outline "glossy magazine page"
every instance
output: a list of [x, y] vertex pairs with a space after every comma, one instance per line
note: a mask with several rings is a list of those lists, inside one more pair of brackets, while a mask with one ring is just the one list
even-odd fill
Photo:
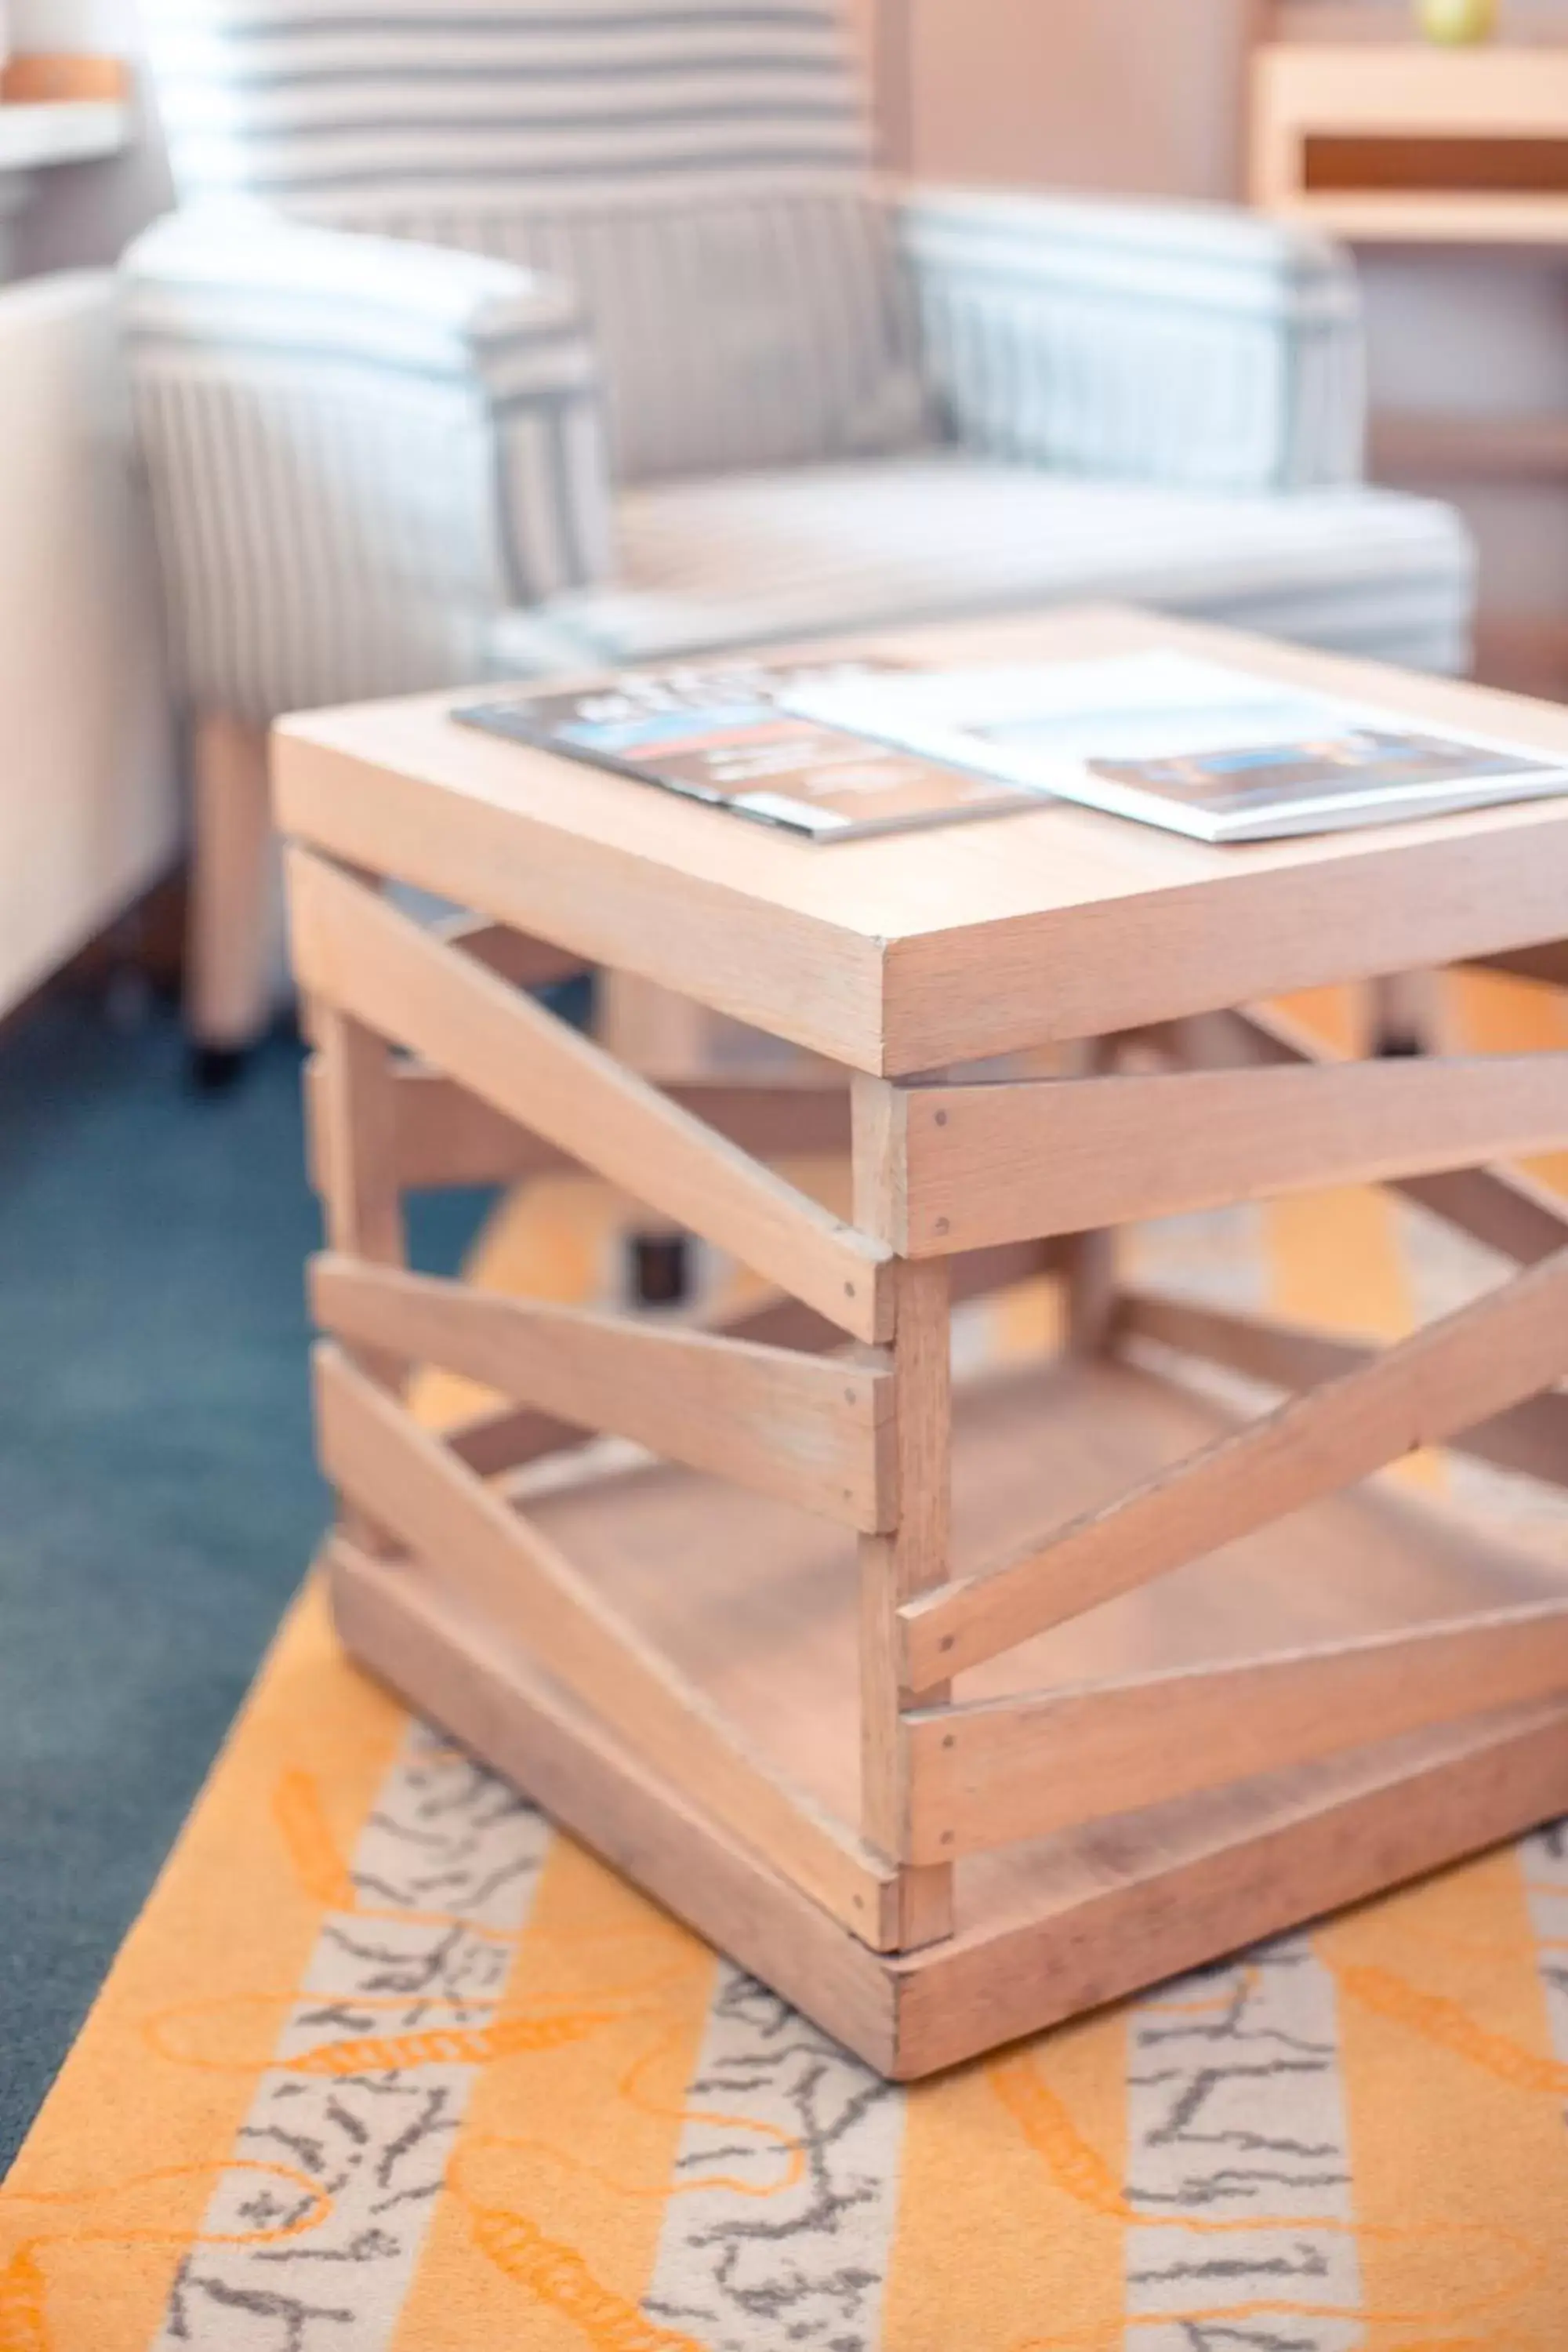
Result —
[[469, 706], [454, 713], [464, 721], [816, 840], [841, 840], [968, 820], [1034, 805], [1029, 790], [894, 749], [784, 708], [782, 696], [891, 673], [865, 665], [840, 665], [827, 670], [745, 665], [625, 675], [581, 691], [550, 691]]
[[853, 730], [914, 754], [1218, 843], [1386, 822], [1568, 790], [1568, 773], [1518, 745], [1469, 734], [1441, 734], [1411, 726], [1397, 710], [1312, 694], [1264, 676], [1171, 650], [1087, 661], [929, 672], [818, 683], [789, 691], [791, 708], [816, 721]]

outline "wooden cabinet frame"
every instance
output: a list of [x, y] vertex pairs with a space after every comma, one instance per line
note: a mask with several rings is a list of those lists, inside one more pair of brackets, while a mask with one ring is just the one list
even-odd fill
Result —
[[[1371, 1065], [1331, 1060], [1278, 1020], [1216, 1013], [1156, 1028], [1078, 1057], [1079, 1076], [655, 1088], [518, 990], [552, 963], [535, 945], [430, 934], [360, 876], [300, 846], [289, 856], [295, 959], [318, 1042], [309, 1083], [312, 1153], [331, 1246], [311, 1269], [321, 1456], [345, 1513], [328, 1556], [349, 1638], [420, 1696], [426, 1670], [399, 1660], [416, 1626], [462, 1688], [449, 1719], [489, 1752], [499, 1682], [521, 1709], [525, 1676], [543, 1674], [582, 1738], [614, 1743], [625, 1775], [652, 1775], [706, 1874], [720, 1843], [783, 1896], [764, 1925], [765, 1966], [791, 1906], [812, 1906], [849, 1939], [850, 1991], [817, 1997], [818, 2012], [889, 2070], [915, 2073], [989, 2033], [940, 2002], [943, 1960], [1015, 1969], [1019, 1924], [966, 1917], [956, 1866], [974, 1856], [1329, 1762], [1410, 1754], [1411, 1867], [1443, 1840], [1424, 1797], [1437, 1753], [1410, 1741], [1467, 1727], [1488, 1757], [1537, 1755], [1540, 1707], [1568, 1694], [1568, 1589], [1220, 1660], [967, 1697], [954, 1680], [1426, 1445], [1450, 1442], [1562, 1484], [1568, 1470], [1568, 1212], [1492, 1160], [1568, 1139], [1568, 1056]], [[586, 1451], [602, 1433], [834, 1523], [858, 1543], [860, 1818], [837, 1819], [535, 1524], [518, 1482], [531, 1461]], [[1149, 1343], [1285, 1389], [1285, 1402], [1018, 1548], [955, 1577], [950, 1549], [952, 1297], [1039, 1273], [1051, 1235], [1075, 1305], [1068, 1347], [1093, 1366]], [[1521, 1270], [1462, 1310], [1385, 1351], [1118, 1285], [1095, 1204], [1122, 1222], [1302, 1184], [1392, 1180], [1521, 1260]], [[578, 1162], [733, 1251], [787, 1294], [725, 1332], [487, 1296], [405, 1269], [400, 1197], [416, 1185], [522, 1176]], [[437, 1363], [496, 1391], [498, 1407], [444, 1439], [416, 1426], [399, 1391], [410, 1364]], [[802, 1137], [849, 1151], [855, 1222], [836, 1219], [749, 1153]], [[1330, 1900], [1343, 1882], [1302, 1866], [1257, 1926]], [[584, 1801], [585, 1834], [620, 1852], [627, 1796], [612, 1799]], [[1495, 1826], [1545, 1806], [1540, 1770], [1519, 1765]], [[1144, 1936], [1140, 1976], [1191, 1958], [1191, 1935]], [[940, 2025], [911, 2034], [921, 1999], [938, 2002]], [[600, 1473], [607, 1511], [626, 1473]]]
[[[321, 1455], [341, 1507], [324, 1558], [338, 1624], [353, 1654], [684, 1918], [888, 2074], [920, 2076], [1549, 1820], [1568, 1806], [1568, 1567], [1381, 1473], [1416, 1446], [1450, 1446], [1537, 1480], [1568, 1484], [1568, 1204], [1511, 1163], [1568, 1144], [1568, 1055], [1363, 1061], [1330, 1055], [1262, 1001], [1299, 987], [1484, 958], [1556, 973], [1568, 867], [1568, 803], [1550, 801], [1362, 833], [1220, 852], [1060, 805], [954, 832], [814, 850], [454, 725], [440, 697], [287, 721], [274, 756], [297, 971], [316, 1045], [307, 1099], [328, 1246], [311, 1272]], [[1483, 1296], [1386, 1349], [1131, 1281], [1117, 1231], [1140, 1220], [1346, 1182], [1373, 1182], [1468, 1234], [1500, 1260]], [[699, 1234], [761, 1277], [764, 1293], [721, 1324], [488, 1296], [408, 1268], [404, 1196], [427, 1185], [524, 1182], [566, 1166], [594, 1171], [623, 1202]], [[1562, 712], [1137, 615], [1096, 612], [895, 635], [862, 649], [902, 660], [1079, 658], [1169, 643], [1568, 757]], [[788, 1076], [690, 1069], [657, 1085], [528, 993], [587, 958], [820, 1056]], [[1059, 1283], [1061, 1348], [997, 1363], [953, 1325], [994, 1293]], [[460, 1425], [432, 1433], [408, 1409], [409, 1371], [432, 1363], [487, 1392]], [[474, 921], [424, 928], [385, 894], [396, 880], [475, 908]], [[826, 1154], [847, 1163], [837, 1214], [790, 1171]]]

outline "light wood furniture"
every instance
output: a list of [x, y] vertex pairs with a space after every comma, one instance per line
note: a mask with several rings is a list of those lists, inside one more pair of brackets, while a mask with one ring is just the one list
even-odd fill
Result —
[[1262, 209], [1321, 225], [1328, 233], [1358, 242], [1560, 244], [1568, 238], [1568, 48], [1483, 46], [1442, 50], [1413, 40], [1383, 46], [1264, 43], [1253, 61], [1252, 198]]
[[194, 1041], [191, 1069], [198, 1085], [216, 1091], [238, 1076], [247, 1051], [266, 1028], [276, 988], [276, 849], [268, 813], [266, 734], [262, 730], [216, 711], [196, 715], [191, 732], [192, 837], [186, 949], [188, 1025]]
[[[689, 1921], [889, 2074], [916, 2076], [1517, 1831], [1568, 1804], [1568, 1562], [1502, 1544], [1401, 1486], [1362, 1483], [1419, 1444], [1452, 1444], [1563, 1484], [1568, 1457], [1568, 1207], [1499, 1161], [1568, 1139], [1568, 1055], [1404, 1065], [1334, 1061], [1258, 1002], [1289, 989], [1529, 948], [1559, 933], [1568, 894], [1568, 800], [1365, 833], [1221, 851], [1065, 806], [953, 831], [819, 850], [458, 728], [437, 697], [288, 721], [274, 758], [298, 975], [314, 1014], [313, 1147], [331, 1250], [313, 1270], [321, 1454], [346, 1514], [326, 1552], [341, 1630], [355, 1654]], [[1479, 1303], [1385, 1351], [1119, 1285], [1110, 1227], [1120, 1221], [1329, 1181], [1386, 1181], [1500, 1251], [1519, 1269]], [[566, 1156], [738, 1255], [781, 1294], [727, 1331], [480, 1297], [404, 1267], [400, 1196], [411, 1184], [511, 1177]], [[658, 984], [833, 1059], [841, 1080], [659, 1088], [538, 1008], [500, 968], [537, 969], [531, 939]], [[914, 659], [1078, 656], [1172, 642], [1568, 752], [1568, 712], [1125, 614], [1104, 612], [901, 634], [878, 649]], [[952, 1381], [952, 1306], [1050, 1263], [1066, 1277], [1068, 1339], [1060, 1358]], [[834, 1217], [762, 1162], [791, 1122], [853, 1160], [853, 1220]], [[481, 1380], [498, 1403], [444, 1438], [418, 1428], [398, 1393], [409, 1365], [432, 1361]], [[384, 877], [469, 902], [494, 928], [436, 939], [385, 900]], [[1212, 1401], [1215, 1363], [1287, 1392], [1250, 1417]]]
[[[1510, 45], [1440, 49], [1410, 37], [1401, 41], [1265, 40], [1253, 55], [1249, 116], [1249, 192], [1257, 207], [1363, 245], [1568, 247], [1568, 47]], [[1373, 464], [1379, 474], [1422, 478], [1499, 479], [1561, 476], [1568, 466], [1568, 423], [1557, 415], [1423, 413], [1381, 415], [1373, 425]]]
[[84, 104], [109, 104], [129, 108], [132, 94], [132, 79], [128, 60], [121, 56], [63, 51], [20, 50], [10, 55], [0, 67], [0, 104], [77, 108]]

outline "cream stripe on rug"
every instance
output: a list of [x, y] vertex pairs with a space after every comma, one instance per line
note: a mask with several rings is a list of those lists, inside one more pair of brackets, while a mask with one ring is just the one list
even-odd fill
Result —
[[[322, 2352], [352, 2343], [354, 2352], [381, 2352], [393, 2339], [476, 2075], [508, 2047], [544, 2046], [580, 2029], [570, 2017], [498, 2021], [498, 2009], [551, 1832], [539, 1813], [437, 1736], [412, 1724], [353, 1854], [342, 1906], [326, 1916], [302, 1986], [202, 2222], [200, 2241], [179, 2268], [156, 2352]], [[258, 2158], [292, 2167], [298, 2188], [253, 2169]], [[222, 2030], [222, 2015], [186, 2021], [189, 2034]], [[324, 2202], [320, 2221], [290, 2236]]]
[[643, 2307], [651, 2317], [688, 2334], [708, 2352], [750, 2352], [773, 2344], [797, 2352], [839, 2352], [879, 2344], [885, 2283], [897, 2215], [904, 2098], [770, 1992], [727, 1962], [721, 1965], [696, 2072], [654, 2273]]

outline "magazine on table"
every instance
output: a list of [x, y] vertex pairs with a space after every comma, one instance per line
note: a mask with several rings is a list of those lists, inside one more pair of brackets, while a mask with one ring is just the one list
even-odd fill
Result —
[[629, 674], [575, 691], [549, 690], [464, 707], [453, 715], [470, 725], [618, 772], [745, 818], [817, 841], [852, 839], [967, 821], [1037, 805], [1037, 796], [1025, 786], [978, 776], [969, 765], [931, 761], [785, 709], [783, 698], [892, 675], [893, 664], [841, 663], [829, 666], [742, 664]]
[[805, 718], [886, 743], [921, 759], [1215, 843], [1237, 843], [1410, 819], [1568, 792], [1568, 766], [1550, 763], [1525, 745], [1488, 735], [1419, 728], [1396, 709], [1331, 696], [1172, 649], [1088, 660], [867, 675], [789, 687], [788, 706]]

